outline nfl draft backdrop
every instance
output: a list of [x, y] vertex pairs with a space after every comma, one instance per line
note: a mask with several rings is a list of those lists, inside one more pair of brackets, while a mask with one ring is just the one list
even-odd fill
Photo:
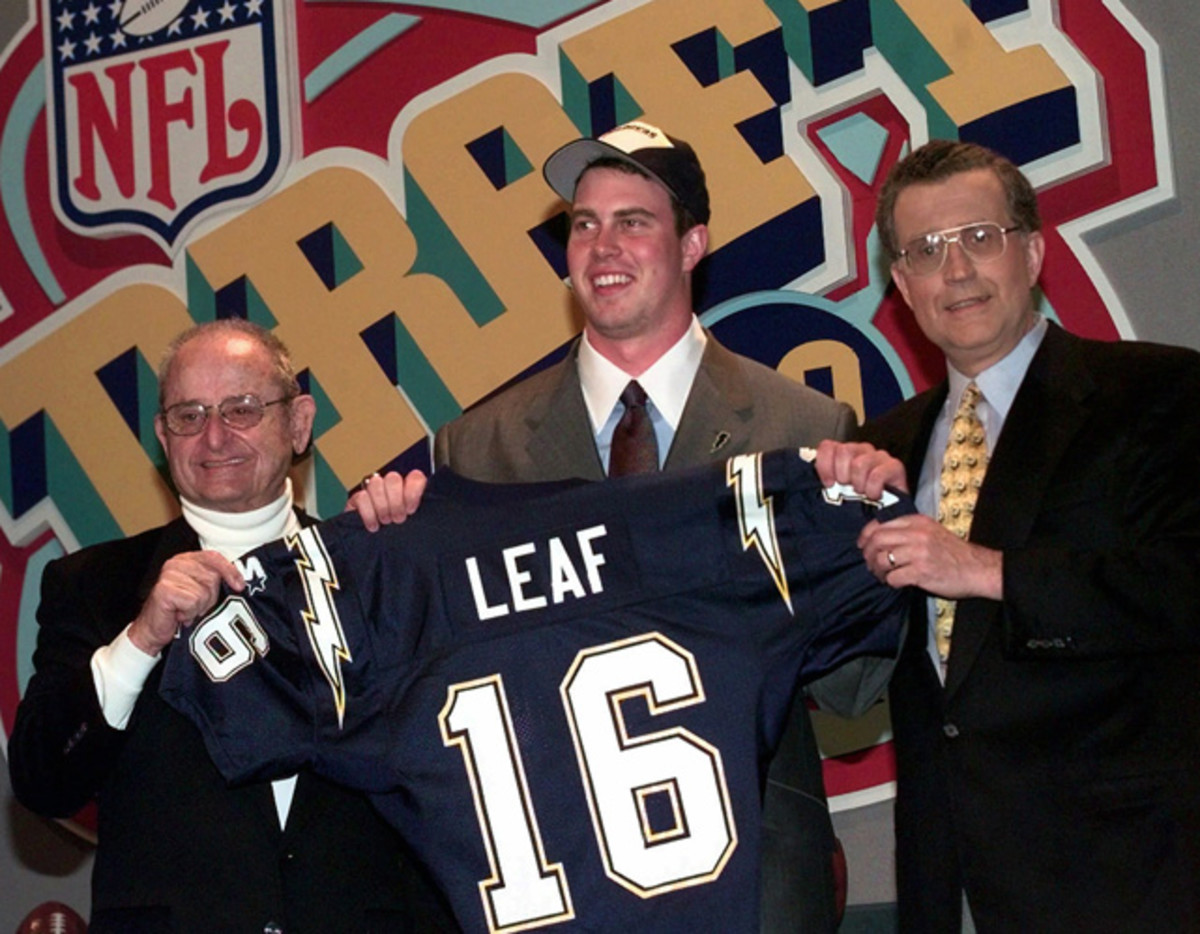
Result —
[[[30, 0], [27, 21], [0, 55], [0, 717], [8, 725], [30, 671], [39, 572], [56, 555], [167, 521], [174, 505], [153, 431], [157, 360], [169, 337], [193, 322], [237, 314], [278, 329], [320, 405], [313, 454], [302, 486], [311, 509], [326, 516], [342, 510], [347, 488], [377, 467], [428, 467], [430, 436], [446, 420], [557, 354], [580, 328], [564, 283], [564, 214], [538, 171], [546, 155], [564, 142], [640, 117], [690, 141], [703, 159], [712, 195], [711, 254], [698, 277], [701, 318], [728, 345], [846, 401], [867, 419], [940, 378], [940, 360], [928, 352], [888, 283], [871, 218], [884, 173], [902, 153], [932, 137], [972, 139], [1003, 151], [1023, 166], [1040, 190], [1047, 241], [1042, 310], [1077, 334], [1111, 339], [1134, 336], [1118, 301], [1084, 242], [1086, 232], [1173, 201], [1173, 181], [1158, 47], [1120, 0], [438, 0]], [[832, 807], [844, 811], [889, 798], [892, 774], [885, 708], [862, 724], [821, 724]]]

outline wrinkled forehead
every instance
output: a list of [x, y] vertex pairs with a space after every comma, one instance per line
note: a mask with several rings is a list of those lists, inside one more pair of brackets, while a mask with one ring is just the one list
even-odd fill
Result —
[[194, 400], [215, 404], [231, 396], [247, 394], [270, 394], [279, 384], [269, 352], [259, 343], [243, 335], [202, 336], [180, 347], [171, 366], [162, 394], [166, 404]]

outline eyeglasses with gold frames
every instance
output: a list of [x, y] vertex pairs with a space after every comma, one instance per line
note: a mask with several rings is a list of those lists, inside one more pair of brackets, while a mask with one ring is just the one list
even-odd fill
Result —
[[909, 270], [916, 276], [933, 275], [944, 266], [950, 243], [958, 243], [966, 255], [974, 262], [984, 262], [997, 259], [1005, 253], [1008, 234], [1020, 230], [1019, 226], [1004, 227], [995, 222], [977, 222], [926, 234], [909, 241], [899, 253]]

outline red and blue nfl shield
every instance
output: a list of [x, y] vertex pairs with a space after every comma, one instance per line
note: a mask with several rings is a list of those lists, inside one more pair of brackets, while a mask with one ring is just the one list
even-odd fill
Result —
[[49, 151], [54, 210], [65, 224], [85, 234], [144, 233], [172, 252], [185, 230], [216, 209], [260, 195], [275, 182], [286, 165], [289, 138], [286, 0], [42, 0], [46, 61], [49, 65]]

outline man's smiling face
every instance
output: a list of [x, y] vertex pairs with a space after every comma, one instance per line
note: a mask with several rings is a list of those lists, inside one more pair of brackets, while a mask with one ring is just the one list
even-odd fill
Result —
[[[942, 350], [951, 364], [966, 376], [975, 376], [1011, 352], [1035, 321], [1032, 290], [1040, 271], [1045, 245], [1039, 232], [1009, 232], [1003, 255], [984, 261], [971, 260], [959, 243], [947, 243], [945, 260], [939, 271], [923, 276], [914, 275], [902, 257], [892, 264], [892, 276], [925, 335]], [[904, 247], [922, 236], [977, 222], [993, 222], [1006, 229], [1011, 226], [1003, 184], [991, 169], [977, 169], [957, 174], [939, 182], [914, 184], [902, 190], [896, 199], [893, 215], [898, 244]]]
[[[301, 395], [288, 402], [266, 407], [261, 421], [251, 428], [239, 430], [228, 427], [214, 410], [210, 410], [204, 427], [198, 434], [183, 436], [167, 432], [162, 415], [156, 418], [156, 432], [166, 453], [172, 478], [179, 493], [195, 505], [226, 512], [245, 512], [267, 504], [282, 494], [294, 453], [303, 451], [309, 439], [315, 406], [311, 396]], [[164, 409], [181, 402], [196, 402], [213, 407], [227, 398], [251, 394], [266, 403], [287, 395], [266, 348], [246, 335], [235, 333], [215, 333], [191, 340], [178, 349], [163, 396]]]
[[690, 274], [707, 247], [707, 229], [700, 224], [680, 236], [676, 231], [670, 194], [660, 183], [641, 176], [606, 167], [586, 170], [576, 188], [567, 254], [571, 282], [588, 324], [589, 337], [600, 350], [605, 342], [670, 338], [669, 347], [689, 325], [692, 317]]

